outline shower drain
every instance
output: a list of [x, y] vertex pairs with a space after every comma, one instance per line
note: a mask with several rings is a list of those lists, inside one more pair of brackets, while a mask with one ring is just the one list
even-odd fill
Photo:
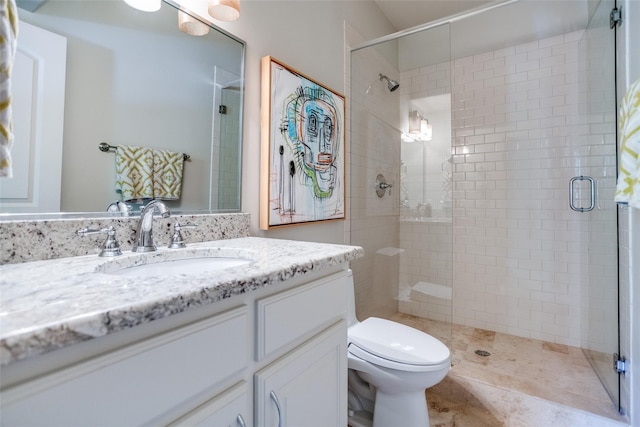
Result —
[[492, 354], [487, 351], [483, 350], [476, 350], [475, 353], [476, 355], [484, 357], [487, 357], [491, 355]]

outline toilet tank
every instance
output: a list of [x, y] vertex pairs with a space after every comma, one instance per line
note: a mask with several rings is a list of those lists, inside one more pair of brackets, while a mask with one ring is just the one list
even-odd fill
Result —
[[348, 274], [345, 279], [347, 283], [348, 307], [347, 306], [348, 311], [347, 315], [348, 327], [349, 327], [359, 322], [356, 316], [355, 299], [355, 290], [352, 270], [348, 270]]

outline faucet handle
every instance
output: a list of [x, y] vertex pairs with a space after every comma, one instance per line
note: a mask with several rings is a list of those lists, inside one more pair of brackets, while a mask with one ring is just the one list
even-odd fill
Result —
[[186, 244], [181, 234], [181, 229], [193, 229], [197, 227], [197, 224], [188, 223], [184, 224], [180, 224], [179, 222], [174, 222], [174, 231], [167, 248], [174, 249], [181, 248], [185, 248]]
[[97, 234], [108, 234], [103, 246], [102, 250], [99, 255], [101, 257], [109, 257], [122, 255], [122, 253], [119, 244], [116, 239], [116, 232], [114, 226], [110, 226], [102, 229], [94, 229], [86, 228], [77, 230], [76, 234], [80, 236], [85, 236]]
[[130, 216], [133, 212], [133, 206], [130, 204], [120, 200], [116, 200], [107, 206], [107, 212], [115, 213], [118, 212], [125, 216]]

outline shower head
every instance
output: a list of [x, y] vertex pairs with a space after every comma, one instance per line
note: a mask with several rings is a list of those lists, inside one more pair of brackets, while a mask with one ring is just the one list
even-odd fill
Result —
[[385, 80], [387, 81], [388, 90], [392, 92], [399, 88], [399, 83], [395, 80], [391, 79], [385, 75], [384, 75], [380, 73], [379, 76], [380, 81]]

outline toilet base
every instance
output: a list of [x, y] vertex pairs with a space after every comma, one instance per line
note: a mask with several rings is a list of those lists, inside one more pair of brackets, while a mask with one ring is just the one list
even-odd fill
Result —
[[424, 391], [420, 392], [397, 394], [388, 394], [382, 393], [378, 390], [376, 394], [374, 413], [369, 412], [365, 410], [357, 411], [349, 408], [348, 424], [352, 427], [396, 427], [400, 426], [415, 427], [429, 427], [429, 418], [426, 397]]
[[399, 394], [399, 393], [390, 394], [384, 393], [378, 388], [374, 408], [373, 427], [387, 427], [404, 426], [429, 427], [429, 418], [425, 392], [424, 390], [417, 392]]
[[369, 412], [365, 411], [359, 411], [355, 412], [349, 409], [348, 424], [351, 427], [373, 427], [373, 414]]

